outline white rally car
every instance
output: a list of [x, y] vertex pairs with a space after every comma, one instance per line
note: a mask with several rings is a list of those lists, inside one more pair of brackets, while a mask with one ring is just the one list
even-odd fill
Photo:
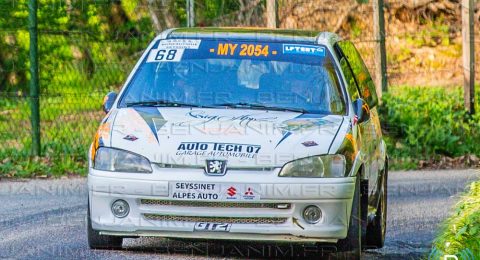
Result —
[[104, 99], [104, 109], [107, 113], [96, 134], [89, 155], [89, 175], [88, 240], [91, 248], [120, 248], [124, 237], [158, 236], [160, 237], [333, 243], [341, 250], [359, 252], [365, 245], [382, 248], [386, 231], [387, 157], [377, 112], [377, 98], [373, 81], [358, 52], [351, 42], [340, 40], [335, 34], [302, 31], [212, 28], [166, 30], [152, 41], [126, 81], [119, 94], [111, 92]]

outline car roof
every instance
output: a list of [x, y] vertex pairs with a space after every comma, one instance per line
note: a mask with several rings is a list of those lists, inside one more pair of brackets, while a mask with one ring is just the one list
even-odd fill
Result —
[[336, 34], [329, 32], [325, 32], [304, 30], [282, 29], [254, 28], [238, 27], [195, 27], [191, 28], [178, 28], [165, 31], [162, 38], [171, 39], [187, 38], [218, 39], [266, 41], [283, 42], [296, 42], [303, 43], [332, 45], [341, 39]]

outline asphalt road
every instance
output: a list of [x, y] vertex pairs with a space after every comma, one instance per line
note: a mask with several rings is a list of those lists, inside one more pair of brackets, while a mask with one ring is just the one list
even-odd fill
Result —
[[[308, 245], [245, 243], [225, 243], [213, 242], [168, 240], [156, 238], [126, 239], [124, 243], [125, 250], [118, 251], [90, 250], [86, 243], [85, 219], [87, 200], [86, 179], [71, 179], [20, 181], [0, 181], [0, 258], [13, 259], [69, 259], [74, 258], [103, 259], [204, 259], [245, 258], [316, 255], [321, 249]], [[480, 179], [480, 170], [452, 170], [443, 171], [391, 172], [389, 180], [388, 225], [386, 246], [379, 250], [370, 250], [364, 254], [364, 259], [416, 259], [425, 255], [430, 249], [432, 240], [439, 225], [452, 211], [451, 209], [469, 182]]]

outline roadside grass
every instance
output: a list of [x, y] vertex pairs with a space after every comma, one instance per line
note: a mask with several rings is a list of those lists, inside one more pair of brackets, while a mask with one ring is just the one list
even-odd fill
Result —
[[473, 256], [480, 257], [480, 182], [475, 182], [470, 184], [470, 189], [461, 199], [456, 206], [454, 214], [444, 222], [438, 236], [434, 239], [433, 247], [444, 254], [456, 255], [460, 257], [459, 259], [472, 259], [461, 257], [462, 254], [471, 253]]
[[[68, 106], [61, 106], [57, 104], [44, 102], [40, 107], [45, 108], [41, 113], [41, 122], [42, 158], [30, 157], [31, 143], [31, 128], [29, 120], [20, 115], [16, 116], [16, 120], [0, 120], [0, 131], [7, 134], [0, 135], [0, 141], [3, 147], [0, 151], [0, 176], [25, 178], [30, 177], [56, 177], [73, 174], [86, 175], [86, 166], [87, 151], [99, 122], [103, 116], [100, 106], [102, 97], [95, 95], [81, 97], [77, 102], [68, 104]], [[82, 102], [97, 104], [96, 109], [85, 108]], [[27, 101], [20, 101], [18, 107], [27, 106], [25, 109], [29, 110]], [[62, 110], [53, 116], [45, 111], [56, 110]]]

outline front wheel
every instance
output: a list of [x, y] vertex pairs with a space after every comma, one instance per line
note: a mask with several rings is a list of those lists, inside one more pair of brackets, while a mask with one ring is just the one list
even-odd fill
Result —
[[98, 231], [94, 230], [93, 229], [91, 224], [90, 207], [88, 204], [87, 215], [87, 230], [88, 244], [91, 249], [120, 249], [122, 248], [123, 238], [118, 236], [116, 236], [100, 235]]
[[357, 175], [355, 187], [355, 191], [353, 200], [352, 204], [352, 208], [347, 235], [347, 237], [338, 241], [337, 246], [338, 250], [342, 252], [350, 252], [355, 259], [360, 259], [362, 247], [362, 238], [363, 230], [365, 225], [365, 221], [362, 217], [361, 210], [362, 209], [361, 204], [360, 177], [360, 175]]
[[378, 204], [375, 216], [373, 220], [369, 225], [367, 231], [367, 243], [370, 248], [383, 248], [384, 244], [386, 232], [387, 210], [387, 188], [388, 170], [386, 165], [382, 179], [380, 195], [380, 200]]

